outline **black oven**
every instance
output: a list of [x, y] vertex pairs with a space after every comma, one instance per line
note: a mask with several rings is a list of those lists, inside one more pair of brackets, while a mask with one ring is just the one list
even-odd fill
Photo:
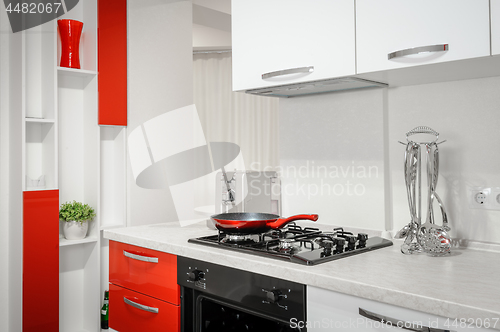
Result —
[[181, 287], [181, 332], [209, 332], [213, 331], [222, 332], [228, 331], [289, 332], [302, 332], [307, 330], [297, 328], [293, 322], [305, 321], [306, 311], [306, 299], [305, 286], [297, 283], [250, 272], [178, 256], [178, 282]]

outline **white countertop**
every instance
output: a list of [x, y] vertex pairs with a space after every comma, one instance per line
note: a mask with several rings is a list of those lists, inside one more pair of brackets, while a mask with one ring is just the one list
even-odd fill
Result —
[[171, 223], [106, 230], [104, 232], [104, 238], [169, 253], [271, 276], [326, 289], [451, 318], [470, 318], [493, 319], [500, 318], [500, 253], [492, 251], [454, 248], [451, 255], [444, 257], [431, 257], [425, 254], [407, 255], [400, 253], [401, 241], [395, 240], [393, 246], [313, 266], [307, 266], [269, 258], [196, 244], [188, 243], [187, 239], [216, 234], [216, 231], [208, 229], [204, 222], [184, 227], [175, 222]]

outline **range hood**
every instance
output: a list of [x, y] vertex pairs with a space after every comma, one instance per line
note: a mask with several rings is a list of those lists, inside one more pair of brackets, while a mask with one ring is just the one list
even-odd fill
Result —
[[292, 84], [281, 85], [265, 88], [254, 89], [245, 91], [246, 93], [264, 96], [269, 96], [287, 98], [291, 97], [308, 95], [355, 89], [358, 89], [376, 87], [384, 87], [388, 86], [387, 84], [353, 77], [345, 77], [341, 78], [337, 78]]

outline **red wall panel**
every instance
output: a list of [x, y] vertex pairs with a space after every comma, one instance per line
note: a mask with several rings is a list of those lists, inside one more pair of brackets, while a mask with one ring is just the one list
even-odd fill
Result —
[[99, 108], [98, 125], [106, 125], [127, 126], [127, 0], [98, 0], [98, 76]]
[[45, 332], [59, 331], [59, 208], [59, 190], [45, 190], [41, 191], [23, 191], [23, 332]]

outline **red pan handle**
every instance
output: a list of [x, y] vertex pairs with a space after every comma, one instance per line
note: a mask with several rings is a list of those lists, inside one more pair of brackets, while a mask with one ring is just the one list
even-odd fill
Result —
[[267, 223], [267, 225], [274, 229], [277, 229], [285, 225], [286, 223], [297, 220], [306, 220], [317, 221], [319, 216], [317, 214], [313, 214], [307, 215], [304, 214], [300, 215], [296, 215], [286, 218], [280, 218], [275, 221], [276, 222], [271, 222]]

